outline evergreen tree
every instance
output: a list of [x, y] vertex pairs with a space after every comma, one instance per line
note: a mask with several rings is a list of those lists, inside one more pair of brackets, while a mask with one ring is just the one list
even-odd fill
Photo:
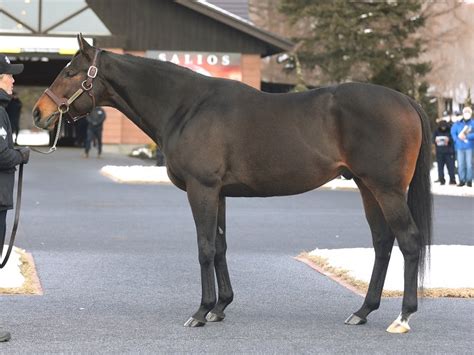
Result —
[[293, 39], [303, 43], [297, 53], [302, 65], [311, 68], [319, 68], [323, 75], [321, 82], [339, 83], [347, 81], [364, 81], [387, 86], [414, 97], [419, 100], [424, 98], [428, 85], [422, 79], [430, 71], [430, 64], [426, 62], [419, 62], [418, 57], [423, 51], [424, 42], [416, 36], [417, 30], [424, 26], [426, 20], [421, 11], [422, 0], [400, 1], [391, 0], [383, 1], [319, 0], [280, 0], [280, 11], [287, 16], [293, 25], [302, 28], [301, 35]]

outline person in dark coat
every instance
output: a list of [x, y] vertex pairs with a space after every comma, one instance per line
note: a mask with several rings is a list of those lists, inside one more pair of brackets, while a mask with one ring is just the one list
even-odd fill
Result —
[[15, 144], [18, 138], [20, 118], [21, 115], [22, 103], [15, 91], [14, 93], [13, 91], [12, 98], [6, 108], [10, 121], [12, 127], [12, 131], [15, 136]]
[[85, 152], [84, 157], [88, 159], [92, 141], [93, 142], [96, 142], [98, 151], [98, 157], [100, 157], [102, 152], [102, 138], [103, 124], [106, 117], [106, 113], [102, 107], [95, 107], [91, 112], [86, 118], [88, 124], [87, 128], [87, 132], [85, 144]]
[[[29, 161], [29, 148], [14, 149], [11, 124], [7, 113], [6, 108], [12, 97], [14, 80], [13, 75], [23, 72], [23, 64], [11, 64], [7, 56], [0, 54], [0, 259], [2, 254], [5, 241], [6, 229], [6, 221], [7, 211], [13, 208], [13, 192], [16, 166], [22, 163], [25, 164]], [[4, 342], [10, 340], [10, 333], [5, 331], [0, 330], [0, 342]]]
[[450, 126], [448, 122], [443, 120], [438, 123], [438, 126], [433, 135], [433, 141], [435, 145], [436, 149], [436, 157], [438, 169], [438, 180], [442, 186], [446, 183], [444, 176], [444, 166], [446, 165], [450, 179], [449, 182], [450, 185], [456, 185], [455, 174], [455, 159], [454, 154], [455, 154], [453, 141], [451, 137]]

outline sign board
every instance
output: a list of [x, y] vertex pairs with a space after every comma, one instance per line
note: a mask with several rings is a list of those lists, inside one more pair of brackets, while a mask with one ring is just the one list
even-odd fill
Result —
[[[79, 48], [76, 37], [55, 37], [33, 36], [0, 36], [0, 53], [10, 54], [29, 53], [58, 53], [62, 55], [74, 55]], [[93, 44], [93, 38], [84, 38], [88, 43]]]
[[145, 54], [146, 57], [164, 61], [169, 61], [173, 63], [190, 69], [207, 76], [224, 78], [242, 81], [241, 62], [241, 54], [237, 53], [223, 53], [193, 52], [167, 51], [147, 50]]

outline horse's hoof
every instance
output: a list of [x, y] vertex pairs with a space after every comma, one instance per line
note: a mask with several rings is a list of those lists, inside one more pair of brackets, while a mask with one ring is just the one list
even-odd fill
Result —
[[401, 320], [401, 317], [398, 317], [387, 329], [386, 331], [390, 333], [399, 334], [407, 333], [411, 328], [408, 324], [408, 321], [404, 320]]
[[219, 322], [225, 319], [225, 314], [223, 313], [220, 315], [217, 314], [212, 312], [209, 312], [206, 317], [206, 320], [210, 322]]
[[184, 326], [187, 327], [201, 327], [205, 325], [207, 323], [198, 320], [192, 317], [185, 322]]
[[358, 316], [354, 314], [352, 314], [345, 320], [345, 324], [348, 325], [358, 325], [365, 324], [367, 321], [367, 319], [363, 318], [361, 318]]

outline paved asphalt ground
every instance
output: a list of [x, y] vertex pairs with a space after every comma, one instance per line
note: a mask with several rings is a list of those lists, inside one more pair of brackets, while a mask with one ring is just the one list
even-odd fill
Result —
[[[365, 247], [372, 245], [358, 192], [318, 190], [297, 196], [266, 199], [228, 199], [228, 261], [235, 294], [234, 302], [228, 308], [225, 322], [209, 324], [202, 328], [186, 328], [182, 325], [196, 309], [200, 300], [200, 282], [194, 226], [185, 193], [170, 185], [120, 185], [102, 176], [98, 172], [103, 165], [134, 165], [140, 161], [108, 153], [103, 159], [80, 159], [81, 150], [63, 148], [51, 156], [33, 155], [25, 170], [23, 210], [17, 245], [33, 254], [44, 292], [44, 296], [0, 296], [1, 312], [0, 327], [12, 331], [12, 341], [0, 345], [0, 353], [311, 353], [472, 353], [474, 300], [461, 299], [425, 299], [411, 322], [412, 331], [404, 335], [389, 334], [384, 331], [400, 312], [401, 299], [384, 299], [380, 310], [371, 315], [367, 324], [362, 326], [345, 326], [344, 319], [361, 305], [363, 299], [294, 259], [302, 251], [316, 248]], [[473, 244], [473, 198], [435, 196], [435, 244]]]

